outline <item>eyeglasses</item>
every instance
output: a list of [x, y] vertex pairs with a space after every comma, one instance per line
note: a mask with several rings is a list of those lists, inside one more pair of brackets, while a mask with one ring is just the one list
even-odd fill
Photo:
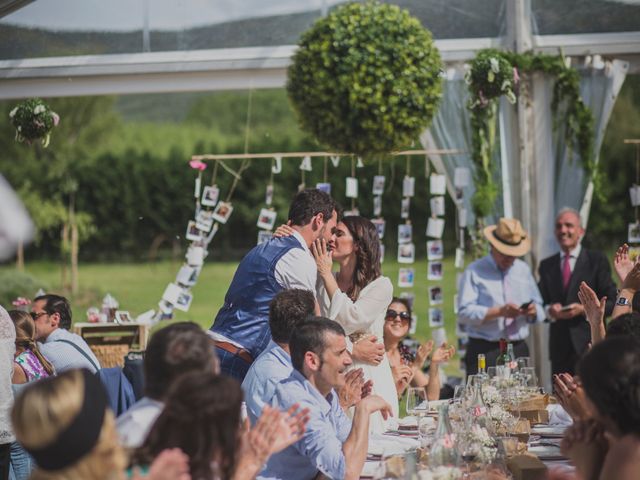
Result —
[[400, 317], [400, 321], [403, 322], [408, 322], [412, 319], [408, 312], [404, 311], [402, 312], [398, 312], [392, 309], [390, 309], [386, 311], [385, 320], [390, 322], [392, 321], [396, 321], [397, 317]]
[[44, 315], [48, 315], [48, 313], [46, 312], [37, 312], [39, 313], [34, 312], [30, 312], [30, 314], [32, 318], [34, 321], [38, 319], [39, 317]]

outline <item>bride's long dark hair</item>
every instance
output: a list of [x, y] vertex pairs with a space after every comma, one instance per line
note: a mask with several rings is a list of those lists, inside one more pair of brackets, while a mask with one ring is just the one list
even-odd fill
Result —
[[353, 239], [355, 253], [356, 255], [356, 263], [351, 286], [346, 293], [353, 301], [357, 300], [360, 293], [366, 286], [381, 275], [380, 257], [380, 242], [377, 230], [375, 226], [370, 220], [360, 216], [350, 216], [342, 218], [342, 222], [348, 229]]

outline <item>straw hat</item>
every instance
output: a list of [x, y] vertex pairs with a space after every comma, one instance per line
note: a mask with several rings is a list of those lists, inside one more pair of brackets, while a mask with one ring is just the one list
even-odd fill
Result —
[[516, 257], [522, 256], [529, 252], [531, 247], [531, 243], [527, 233], [523, 228], [519, 220], [510, 218], [500, 218], [498, 224], [486, 227], [483, 231], [484, 235], [493, 247], [499, 252], [505, 255]]

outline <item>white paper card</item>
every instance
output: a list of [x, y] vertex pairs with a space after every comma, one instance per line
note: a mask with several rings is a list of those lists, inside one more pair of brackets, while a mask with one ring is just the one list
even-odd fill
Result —
[[409, 218], [410, 208], [410, 197], [406, 197], [401, 200], [401, 215], [400, 215], [402, 219], [407, 219]]
[[466, 167], [456, 167], [454, 173], [454, 185], [456, 188], [460, 188], [464, 187], [469, 186], [471, 178], [470, 169]]
[[411, 177], [405, 176], [403, 180], [403, 191], [402, 195], [405, 197], [413, 197], [415, 193], [415, 177]]
[[464, 267], [464, 262], [465, 252], [464, 250], [460, 248], [456, 248], [454, 265], [456, 269], [463, 269]]
[[[432, 331], [432, 338], [434, 341], [434, 346], [440, 346], [447, 341], [446, 331], [445, 328], [437, 328], [433, 330]], [[444, 319], [442, 317], [442, 323], [444, 323]]]
[[186, 258], [188, 265], [195, 266], [202, 266], [204, 259], [204, 248], [200, 246], [190, 246], [187, 251]]
[[458, 224], [459, 228], [465, 228], [467, 225], [467, 212], [466, 208], [459, 208], [458, 211]]
[[200, 197], [201, 185], [201, 176], [199, 175], [195, 180], [194, 196], [196, 199]]
[[276, 220], [277, 214], [275, 211], [269, 209], [263, 208], [260, 212], [257, 223], [257, 226], [262, 229], [269, 230], [273, 230], [274, 225]]
[[628, 243], [640, 243], [640, 223], [629, 223], [628, 226]]
[[270, 184], [266, 186], [265, 199], [265, 203], [268, 207], [271, 205], [273, 200], [274, 186]]
[[408, 288], [413, 287], [414, 281], [415, 270], [412, 268], [400, 268], [398, 275], [398, 286], [402, 288]]
[[442, 280], [443, 276], [443, 263], [440, 261], [428, 261], [428, 268], [427, 279], [433, 281], [437, 281]]
[[358, 194], [358, 186], [357, 179], [354, 177], [347, 177], [346, 180], [346, 197], [349, 198], [357, 198]]
[[[438, 328], [444, 326], [444, 316], [442, 308], [429, 308], [429, 326], [432, 328]], [[440, 343], [436, 343], [435, 338], [434, 339], [434, 344], [442, 344]], [[434, 338], [435, 336], [435, 332], [433, 332]]]
[[312, 171], [312, 166], [311, 159], [309, 156], [305, 156], [302, 161], [300, 165], [299, 169], [305, 171]]
[[207, 206], [214, 206], [217, 204], [219, 196], [219, 188], [215, 185], [211, 186], [205, 186], [204, 189], [201, 201], [201, 204]]
[[386, 223], [384, 219], [380, 218], [376, 219], [372, 219], [371, 221], [375, 226], [376, 227], [379, 239], [383, 239], [384, 237]]
[[444, 227], [444, 219], [440, 218], [434, 218], [429, 218], [426, 231], [426, 235], [430, 237], [439, 239], [442, 238]]
[[633, 185], [629, 190], [630, 195], [631, 205], [635, 207], [640, 205], [640, 186], [636, 185]]
[[363, 161], [361, 157], [357, 157], [357, 161], [356, 168], [363, 168], [364, 166], [364, 165]]
[[379, 216], [381, 215], [382, 201], [382, 197], [378, 195], [373, 197], [373, 215], [375, 216]]
[[182, 287], [178, 285], [173, 283], [169, 283], [166, 288], [163, 294], [162, 299], [167, 302], [175, 305], [180, 295], [183, 291]]
[[406, 243], [410, 243], [412, 239], [412, 224], [399, 224], [398, 227], [398, 244]]
[[439, 305], [443, 303], [443, 294], [442, 287], [438, 285], [438, 286], [429, 287], [429, 301], [430, 305]]
[[435, 196], [430, 199], [430, 203], [431, 215], [440, 216], [445, 216], [445, 196]]
[[397, 259], [398, 263], [403, 263], [407, 264], [414, 263], [415, 259], [415, 245], [412, 243], [404, 243], [398, 245], [398, 254]]
[[330, 183], [326, 183], [322, 182], [324, 183], [317, 183], [315, 188], [326, 193], [330, 195], [331, 193], [331, 185]]
[[176, 282], [182, 285], [187, 286], [191, 286], [196, 283], [199, 271], [199, 267], [194, 267], [187, 265], [183, 265], [180, 269], [176, 277]]
[[443, 243], [442, 240], [431, 240], [427, 242], [427, 256], [428, 260], [439, 260], [443, 259], [444, 253]]
[[372, 190], [373, 195], [382, 195], [384, 191], [384, 189], [386, 177], [381, 175], [376, 175], [375, 177], [374, 175]]
[[446, 179], [444, 175], [432, 174], [430, 177], [430, 195], [444, 195], [446, 191]]
[[331, 162], [334, 167], [338, 167], [340, 162], [340, 157], [335, 155], [331, 156], [330, 157]]

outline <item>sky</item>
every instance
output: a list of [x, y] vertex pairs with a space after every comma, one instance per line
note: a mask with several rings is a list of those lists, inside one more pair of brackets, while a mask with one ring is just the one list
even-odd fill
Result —
[[246, 18], [295, 13], [312, 10], [320, 10], [324, 5], [328, 7], [345, 0], [38, 0], [15, 12], [1, 19], [0, 23], [25, 26], [64, 30], [112, 30], [123, 31], [140, 29], [143, 25], [144, 5], [148, 3], [150, 28], [154, 30], [175, 30]]

